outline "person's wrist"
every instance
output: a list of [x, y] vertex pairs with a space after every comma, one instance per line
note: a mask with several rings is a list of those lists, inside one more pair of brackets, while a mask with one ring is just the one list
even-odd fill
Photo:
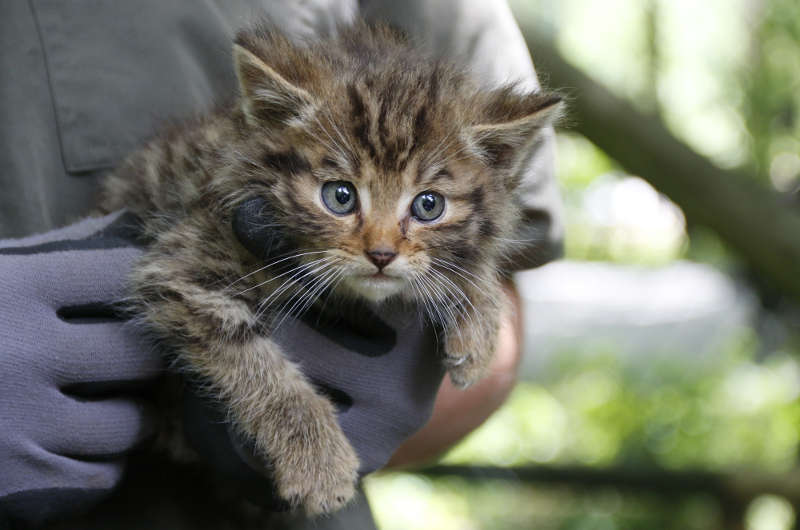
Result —
[[503, 404], [515, 386], [522, 352], [522, 323], [521, 300], [512, 279], [504, 283], [504, 291], [508, 299], [507, 309], [502, 318], [495, 354], [490, 369], [490, 375], [475, 385], [466, 390], [457, 389], [448, 378], [444, 379], [437, 395], [432, 416], [427, 424], [403, 443], [395, 452], [386, 467], [396, 469], [421, 465], [437, 458], [482, 424], [487, 419]]

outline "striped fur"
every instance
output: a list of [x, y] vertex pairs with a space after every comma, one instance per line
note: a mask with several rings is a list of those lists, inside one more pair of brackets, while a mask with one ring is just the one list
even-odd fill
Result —
[[[271, 328], [323, 299], [331, 306], [350, 296], [378, 304], [388, 298], [401, 298], [444, 329], [444, 361], [454, 382], [463, 387], [475, 382], [486, 371], [496, 339], [501, 300], [498, 264], [506, 253], [519, 216], [515, 175], [528, 147], [555, 116], [560, 98], [546, 93], [526, 94], [511, 86], [490, 90], [480, 87], [465, 71], [431, 57], [392, 29], [357, 23], [327, 40], [297, 44], [266, 26], [239, 33], [233, 50], [241, 91], [236, 103], [169, 131], [132, 156], [106, 180], [102, 204], [106, 212], [125, 207], [141, 217], [145, 236], [152, 244], [132, 276], [133, 300], [144, 324], [175, 353], [178, 365], [200, 380], [228, 405], [233, 422], [272, 463], [279, 493], [311, 514], [336, 510], [352, 496], [359, 460], [338, 425], [332, 404], [317, 393], [270, 339]], [[241, 245], [231, 228], [236, 207], [253, 196], [265, 200], [264, 222], [275, 232], [276, 247], [265, 256], [256, 256]], [[358, 193], [358, 207], [349, 215], [335, 215], [324, 204], [320, 190], [325, 182], [350, 181]], [[423, 191], [436, 191], [447, 201], [442, 218], [424, 223], [411, 214], [411, 201]], [[397, 255], [381, 275], [367, 254], [377, 248]]]

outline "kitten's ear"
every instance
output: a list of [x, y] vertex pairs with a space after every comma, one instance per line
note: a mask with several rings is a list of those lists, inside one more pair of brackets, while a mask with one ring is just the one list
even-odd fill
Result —
[[487, 165], [495, 169], [513, 173], [528, 151], [527, 150], [539, 136], [544, 128], [552, 124], [561, 114], [563, 105], [561, 95], [536, 93], [525, 96], [514, 94], [508, 89], [500, 89], [486, 109], [485, 122], [469, 128], [468, 135], [472, 143], [476, 146]]
[[272, 124], [285, 124], [293, 118], [297, 118], [310, 111], [313, 105], [313, 98], [307, 91], [295, 85], [288, 81], [256, 55], [239, 44], [235, 44], [233, 51], [236, 72], [239, 83], [243, 107], [246, 117], [252, 122], [266, 122]]

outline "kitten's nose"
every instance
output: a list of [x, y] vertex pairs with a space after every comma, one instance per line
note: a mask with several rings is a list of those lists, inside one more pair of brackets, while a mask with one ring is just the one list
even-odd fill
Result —
[[382, 249], [377, 249], [365, 252], [369, 259], [381, 270], [390, 263], [396, 257], [397, 253], [389, 249], [384, 248]]

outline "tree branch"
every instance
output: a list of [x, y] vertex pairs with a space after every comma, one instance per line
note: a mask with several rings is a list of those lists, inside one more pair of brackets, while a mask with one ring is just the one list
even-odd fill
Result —
[[447, 465], [435, 465], [414, 472], [427, 476], [456, 476], [472, 480], [505, 480], [529, 483], [563, 484], [578, 489], [602, 487], [613, 487], [632, 492], [647, 492], [666, 497], [681, 497], [691, 494], [704, 493], [739, 504], [746, 503], [762, 494], [774, 494], [784, 497], [795, 506], [800, 505], [800, 470], [783, 475], [769, 475], [743, 472], [730, 474], [701, 471], [678, 471], [658, 469], [624, 468], [617, 467], [608, 469], [570, 466], [519, 466], [506, 468], [489, 466]]
[[565, 61], [550, 44], [536, 39], [531, 28], [522, 28], [527, 44], [532, 51], [538, 70], [545, 73], [551, 87], [563, 87], [572, 96], [568, 109], [569, 120], [577, 131], [589, 139], [631, 173], [641, 176], [682, 208], [688, 220], [711, 228], [774, 286], [800, 299], [800, 212], [795, 211], [781, 197], [740, 172], [721, 169], [675, 138], [667, 129], [658, 116], [644, 114]]

